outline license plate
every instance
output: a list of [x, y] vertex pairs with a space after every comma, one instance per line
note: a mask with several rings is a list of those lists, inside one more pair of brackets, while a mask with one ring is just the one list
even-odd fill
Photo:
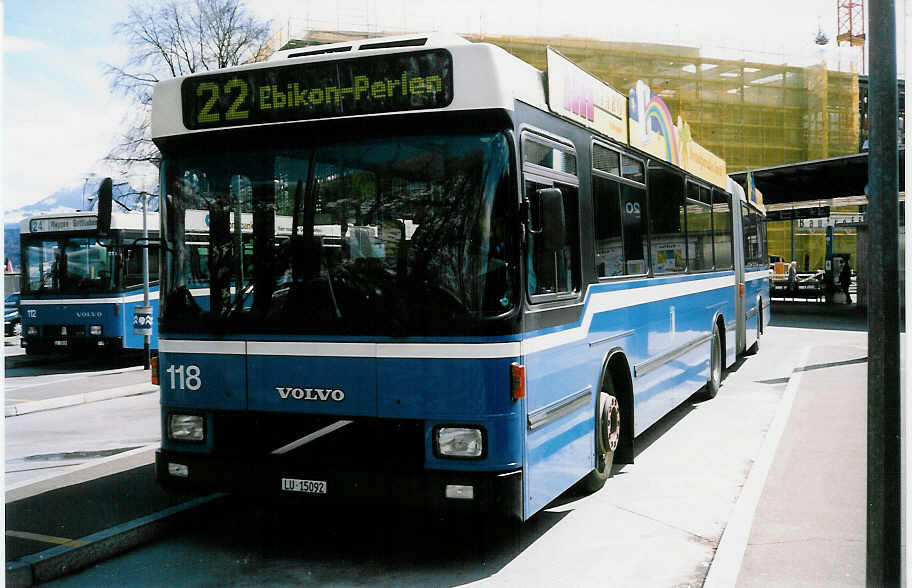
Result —
[[297, 479], [282, 478], [282, 491], [299, 492], [317, 494], [327, 494], [327, 483], [324, 481]]
[[65, 340], [55, 340], [54, 344], [56, 345], [54, 346], [67, 346], [68, 344], [69, 343]]

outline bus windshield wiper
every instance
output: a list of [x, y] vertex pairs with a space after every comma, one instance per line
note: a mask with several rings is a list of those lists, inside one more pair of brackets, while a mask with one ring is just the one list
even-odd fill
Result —
[[332, 282], [332, 273], [326, 260], [324, 256], [321, 256], [327, 273], [326, 278], [328, 284], [330, 296], [332, 301], [337, 319], [342, 319], [342, 314], [339, 308], [336, 297], [334, 292], [334, 288]]
[[243, 308], [245, 302], [249, 296], [254, 290], [254, 284], [251, 283], [244, 287], [241, 292], [237, 294], [235, 301], [225, 310], [222, 316], [225, 318], [232, 316], [238, 311]]

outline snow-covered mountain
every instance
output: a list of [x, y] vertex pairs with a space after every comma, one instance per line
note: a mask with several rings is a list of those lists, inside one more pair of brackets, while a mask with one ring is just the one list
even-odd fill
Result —
[[[100, 178], [88, 182], [84, 187], [81, 182], [76, 185], [62, 188], [38, 202], [15, 209], [3, 211], [4, 237], [4, 256], [12, 262], [14, 269], [18, 271], [19, 265], [19, 222], [23, 219], [42, 214], [64, 214], [78, 210], [91, 210], [93, 202], [89, 200], [89, 196], [97, 194], [98, 188], [101, 182]], [[128, 184], [114, 186], [114, 197], [120, 200], [129, 206], [134, 207], [135, 200], [124, 196], [137, 192]]]
[[[52, 194], [35, 203], [11, 210], [3, 210], [3, 221], [4, 225], [18, 222], [26, 218], [40, 214], [72, 212], [76, 210], [90, 210], [92, 204], [89, 200], [89, 196], [94, 196], [97, 192], [101, 178], [91, 181], [84, 186], [81, 182], [75, 185], [61, 188]], [[126, 184], [114, 186], [114, 192], [115, 198], [121, 195], [136, 192], [131, 186]]]

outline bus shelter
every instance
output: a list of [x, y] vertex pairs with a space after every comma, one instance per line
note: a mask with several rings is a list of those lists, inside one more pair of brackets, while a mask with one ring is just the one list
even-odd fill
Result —
[[[866, 218], [868, 169], [868, 152], [734, 173], [729, 175], [741, 185], [746, 185], [748, 172], [752, 175], [754, 184], [762, 193], [767, 212], [767, 235], [774, 296], [823, 301], [844, 301], [838, 291], [838, 277], [843, 263], [848, 263], [853, 273], [853, 283], [857, 293], [852, 301], [866, 307], [867, 293], [865, 277], [868, 235]], [[902, 285], [904, 264], [903, 256], [904, 208], [897, 206], [899, 216], [899, 277]], [[899, 149], [899, 201], [904, 200], [904, 147]], [[789, 266], [793, 260], [796, 267], [793, 275], [789, 276]]]

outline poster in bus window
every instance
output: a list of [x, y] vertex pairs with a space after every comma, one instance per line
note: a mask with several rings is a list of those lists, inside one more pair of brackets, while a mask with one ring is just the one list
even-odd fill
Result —
[[666, 272], [679, 270], [684, 268], [684, 253], [681, 244], [671, 243], [665, 244], [658, 244], [654, 246], [655, 261], [654, 266], [656, 273]]
[[628, 275], [637, 275], [646, 273], [645, 260], [643, 259], [638, 259], [634, 260], [629, 260], [626, 262]]
[[624, 266], [622, 246], [619, 239], [600, 241], [597, 247], [597, 263], [599, 266], [599, 275], [607, 277], [624, 275]]

